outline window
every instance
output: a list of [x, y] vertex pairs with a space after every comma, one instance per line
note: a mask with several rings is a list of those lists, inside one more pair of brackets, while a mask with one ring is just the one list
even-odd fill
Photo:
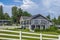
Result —
[[27, 20], [27, 24], [29, 24], [29, 20]]
[[39, 20], [34, 20], [34, 24], [39, 24]]
[[47, 21], [45, 20], [41, 20], [41, 24], [47, 24]]
[[21, 24], [23, 24], [23, 21], [21, 21]]
[[24, 25], [26, 25], [26, 21], [24, 21]]

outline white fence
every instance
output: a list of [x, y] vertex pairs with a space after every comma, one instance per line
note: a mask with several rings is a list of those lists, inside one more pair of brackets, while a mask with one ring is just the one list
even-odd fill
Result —
[[[33, 38], [43, 40], [43, 39], [52, 40], [60, 40], [60, 35], [56, 35], [48, 34], [44, 34], [40, 33], [40, 34], [35, 33], [23, 32], [20, 31], [20, 40], [22, 40], [22, 37], [29, 38]], [[30, 34], [35, 35], [40, 35], [40, 37], [36, 37], [30, 36], [22, 36], [22, 34], [28, 34], [32, 35]], [[52, 36], [57, 37], [59, 38], [43, 38], [43, 36], [51, 36], [54, 37]]]
[[10, 29], [17, 28], [22, 28], [19, 26], [0, 26], [0, 29], [5, 29], [6, 28]]
[[[42, 39], [53, 40], [60, 40], [60, 35], [55, 35], [49, 34], [45, 34], [39, 33], [41, 34], [37, 33], [25, 32], [20, 31], [19, 33], [19, 31], [7, 30], [0, 30], [1, 31], [5, 32], [9, 32], [18, 33], [20, 35], [10, 34], [0, 33], [0, 35], [13, 36], [13, 37], [17, 36], [21, 39], [15, 39], [18, 40], [22, 40], [22, 37], [27, 38], [37, 39], [44, 40]], [[1, 39], [10, 39], [13, 40], [11, 38], [0, 38]], [[58, 37], [56, 38], [47, 38], [49, 37], [48, 36], [53, 37]], [[26, 36], [28, 35], [38, 35], [36, 36]], [[46, 36], [48, 37], [44, 37], [42, 36]], [[27, 35], [22, 35], [25, 34]], [[15, 40], [14, 37], [13, 39]]]

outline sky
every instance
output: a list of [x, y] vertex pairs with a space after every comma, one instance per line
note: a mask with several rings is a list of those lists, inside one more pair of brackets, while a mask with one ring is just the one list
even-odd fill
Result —
[[26, 11], [27, 11], [33, 15], [38, 14], [42, 14], [44, 16], [50, 15], [52, 19], [53, 18], [56, 17], [56, 19], [59, 15], [60, 17], [60, 0], [0, 0], [0, 5], [3, 5], [3, 10], [5, 14], [7, 12], [11, 17], [12, 13], [11, 15], [11, 8], [14, 6], [18, 6], [16, 7], [21, 8]]

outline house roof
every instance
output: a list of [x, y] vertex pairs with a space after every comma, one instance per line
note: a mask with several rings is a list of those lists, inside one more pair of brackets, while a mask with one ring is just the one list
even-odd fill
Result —
[[22, 16], [24, 20], [27, 19], [31, 19], [33, 17], [31, 16]]
[[34, 19], [40, 16], [49, 21], [52, 22], [51, 20], [47, 18], [40, 14], [38, 14], [32, 17], [32, 19]]
[[40, 16], [49, 21], [52, 22], [51, 20], [45, 17], [40, 14], [36, 14], [38, 15], [30, 16], [22, 16], [24, 20], [25, 19], [34, 19]]

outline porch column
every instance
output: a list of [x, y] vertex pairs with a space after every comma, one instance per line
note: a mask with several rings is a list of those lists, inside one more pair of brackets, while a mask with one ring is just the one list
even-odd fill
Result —
[[36, 29], [36, 24], [35, 27], [34, 29]]
[[31, 30], [31, 25], [29, 25], [29, 29]]
[[21, 25], [21, 19], [20, 22], [20, 29], [21, 27], [22, 23]]

